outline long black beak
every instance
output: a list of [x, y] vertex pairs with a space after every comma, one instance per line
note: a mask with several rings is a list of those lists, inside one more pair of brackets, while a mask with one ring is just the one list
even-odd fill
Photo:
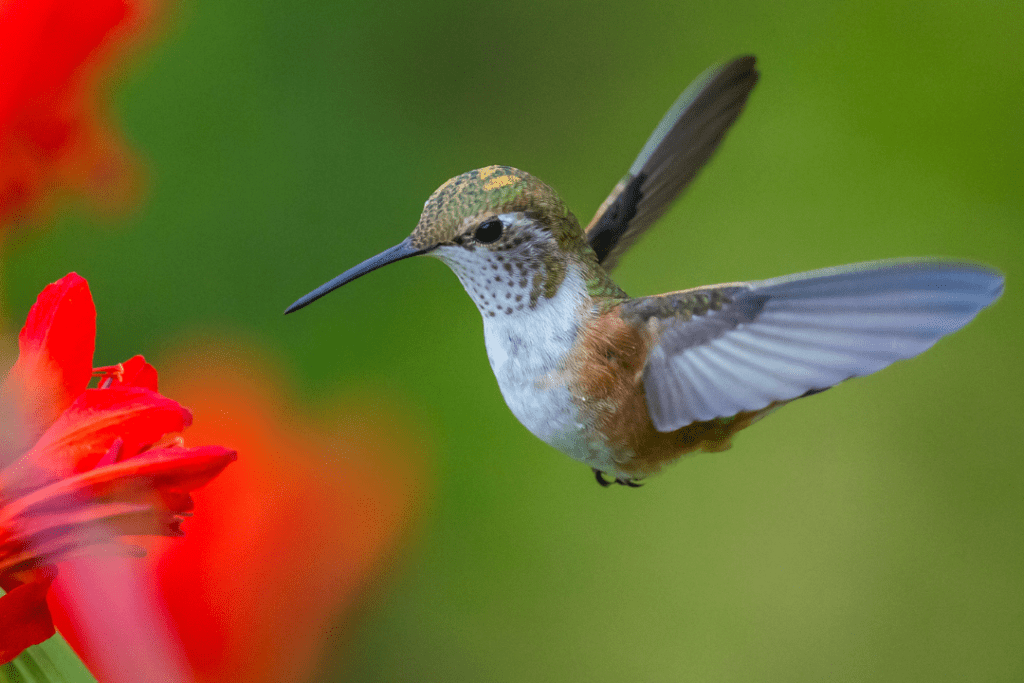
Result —
[[291, 313], [304, 307], [327, 294], [335, 289], [372, 271], [394, 262], [424, 253], [429, 250], [423, 249], [417, 249], [411, 246], [408, 238], [397, 245], [371, 258], [352, 268], [297, 300], [285, 310], [285, 314]]

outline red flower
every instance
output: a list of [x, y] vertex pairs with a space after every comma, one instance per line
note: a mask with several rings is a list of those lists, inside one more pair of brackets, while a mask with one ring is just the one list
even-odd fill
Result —
[[126, 204], [135, 193], [136, 179], [132, 160], [105, 117], [96, 92], [101, 72], [129, 39], [135, 40], [144, 21], [140, 0], [29, 0], [0, 3], [0, 163], [0, 226], [27, 218], [41, 210], [48, 196], [67, 189], [88, 195], [103, 208], [116, 208]]
[[[237, 681], [249, 683], [298, 683], [312, 678], [328, 641], [337, 648], [351, 629], [349, 622], [365, 614], [368, 597], [380, 595], [380, 581], [392, 571], [400, 544], [419, 514], [429, 478], [420, 437], [405, 423], [353, 402], [328, 409], [329, 420], [314, 420], [293, 410], [280, 383], [266, 377], [266, 362], [234, 347], [212, 346], [206, 338], [200, 347], [169, 363], [162, 373], [165, 385], [203, 417], [188, 433], [203, 442], [230, 442], [245, 454], [244, 465], [231, 468], [194, 496], [205, 517], [183, 539], [147, 539], [147, 558], [136, 561], [151, 602], [167, 605], [168, 629], [179, 641], [194, 683]], [[132, 628], [96, 610], [80, 610], [65, 619], [54, 609], [57, 626], [99, 679], [109, 683], [144, 680], [117, 670]], [[49, 602], [66, 604], [87, 581], [77, 581], [62, 567]], [[82, 631], [103, 634], [83, 643]]]
[[[130, 534], [181, 535], [180, 521], [193, 508], [189, 492], [207, 483], [235, 458], [234, 452], [218, 446], [184, 448], [176, 435], [191, 423], [191, 413], [176, 402], [157, 393], [155, 370], [139, 355], [121, 365], [100, 370], [100, 388], [89, 389], [95, 330], [95, 310], [86, 281], [74, 273], [43, 289], [19, 337], [19, 358], [0, 389], [0, 585], [8, 592], [0, 601], [0, 663], [9, 660], [25, 647], [53, 635], [53, 626], [44, 599], [57, 562], [80, 553], [84, 546], [116, 543], [118, 536]], [[130, 547], [114, 545], [119, 552], [138, 552]]]

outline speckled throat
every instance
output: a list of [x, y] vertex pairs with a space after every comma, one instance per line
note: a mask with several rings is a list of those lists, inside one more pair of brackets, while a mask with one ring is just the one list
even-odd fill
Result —
[[500, 250], [476, 248], [472, 245], [443, 245], [430, 252], [451, 268], [484, 317], [507, 315], [535, 308], [541, 297], [550, 298], [556, 294], [565, 277], [566, 268], [570, 260], [567, 255], [555, 250], [538, 248], [530, 238], [530, 232], [540, 230], [531, 218], [521, 212], [499, 215], [512, 236], [505, 248]]

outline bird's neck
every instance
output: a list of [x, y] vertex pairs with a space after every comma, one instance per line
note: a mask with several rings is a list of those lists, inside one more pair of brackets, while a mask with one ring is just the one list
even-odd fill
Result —
[[590, 294], [586, 275], [577, 263], [570, 261], [565, 269], [558, 287], [551, 297], [540, 296], [533, 305], [506, 315], [483, 315], [486, 346], [491, 366], [499, 380], [531, 382], [537, 377], [560, 367], [563, 359], [576, 342], [583, 321], [596, 313], [594, 297]]
[[605, 269], [599, 265], [596, 254], [587, 244], [578, 256], [579, 267], [582, 279], [585, 284], [588, 295], [598, 309], [602, 311], [621, 302], [627, 298], [627, 294], [613, 281]]

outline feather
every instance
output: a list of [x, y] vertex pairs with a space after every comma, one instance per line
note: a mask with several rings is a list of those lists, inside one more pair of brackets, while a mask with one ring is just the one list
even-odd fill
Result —
[[889, 261], [843, 266], [743, 284], [732, 284], [636, 299], [623, 303], [622, 316], [653, 331], [657, 340], [642, 376], [650, 414], [658, 431], [670, 432], [692, 423], [764, 408], [772, 403], [790, 400], [828, 388], [848, 378], [870, 374], [896, 361], [920, 354], [942, 337], [966, 325], [982, 309], [995, 301], [1002, 293], [1003, 277], [993, 270], [973, 264], [941, 261]]
[[667, 209], [689, 184], [708, 160], [741, 112], [750, 93], [758, 79], [754, 56], [745, 56], [706, 71], [684, 91], [659, 123], [630, 169], [602, 205], [586, 229], [586, 237], [603, 267], [610, 272], [622, 255]]

